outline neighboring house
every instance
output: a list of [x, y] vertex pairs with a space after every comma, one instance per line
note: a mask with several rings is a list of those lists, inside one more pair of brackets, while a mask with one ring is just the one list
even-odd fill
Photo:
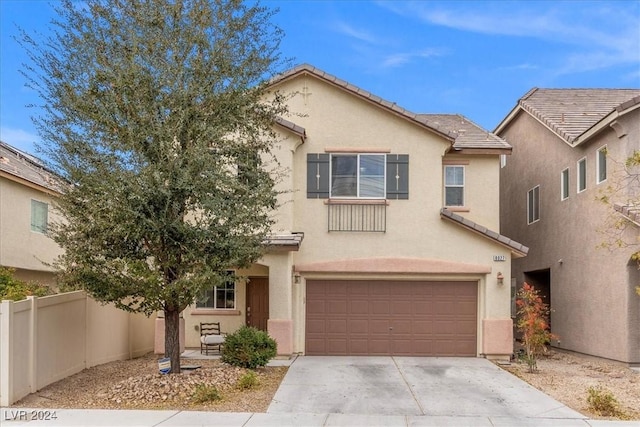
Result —
[[[552, 309], [550, 318], [551, 330], [560, 337], [554, 344], [561, 348], [633, 364], [640, 364], [640, 298], [634, 291], [640, 280], [637, 262], [630, 260], [631, 248], [610, 250], [599, 248], [607, 239], [602, 230], [607, 216], [615, 214], [615, 209], [596, 200], [610, 187], [617, 183], [620, 168], [627, 156], [640, 148], [640, 90], [608, 89], [533, 89], [522, 98], [494, 132], [514, 147], [514, 152], [501, 170], [501, 232], [531, 247], [527, 257], [513, 260], [511, 276], [514, 288], [526, 281], [540, 289]], [[630, 191], [639, 191], [636, 183]], [[629, 203], [623, 196], [622, 205]], [[620, 207], [621, 213], [630, 212]]]
[[52, 262], [61, 252], [59, 246], [47, 236], [47, 229], [55, 214], [51, 208], [52, 196], [59, 192], [54, 175], [36, 158], [0, 141], [0, 266], [10, 267], [16, 269], [16, 277], [25, 280], [31, 280], [50, 285], [56, 284], [53, 268], [44, 264]]
[[272, 83], [272, 89], [294, 95], [290, 101], [291, 116], [277, 122], [283, 140], [275, 153], [279, 161], [290, 172], [279, 186], [287, 191], [275, 216], [277, 224], [268, 243], [270, 250], [251, 270], [235, 272], [249, 281], [234, 280], [211, 290], [208, 299], [185, 311], [187, 347], [199, 347], [198, 322], [221, 321], [223, 331], [230, 332], [245, 323], [266, 330], [277, 340], [279, 354], [303, 353], [309, 355], [401, 355], [510, 357], [513, 350], [510, 286], [511, 259], [525, 256], [528, 248], [500, 234], [499, 209], [500, 155], [511, 154], [511, 145], [459, 115], [415, 114], [309, 65], [301, 65], [285, 73]]

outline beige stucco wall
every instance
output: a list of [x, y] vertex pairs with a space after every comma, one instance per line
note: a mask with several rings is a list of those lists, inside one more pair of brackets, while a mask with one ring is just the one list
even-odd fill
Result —
[[[604, 225], [604, 218], [612, 211], [596, 200], [601, 191], [613, 183], [614, 159], [622, 159], [633, 149], [640, 149], [640, 109], [618, 121], [628, 134], [621, 139], [610, 127], [594, 140], [574, 148], [570, 147], [529, 115], [521, 113], [501, 135], [514, 146], [514, 151], [502, 171], [502, 233], [530, 247], [528, 257], [513, 261], [513, 274], [519, 287], [526, 278], [524, 273], [548, 269], [550, 273], [551, 319], [552, 332], [560, 336], [559, 347], [594, 355], [631, 363], [640, 363], [640, 299], [632, 292], [638, 281], [637, 267], [628, 263], [632, 249], [609, 251], [598, 247], [606, 238], [598, 231]], [[530, 225], [526, 222], [527, 191], [540, 184], [540, 221]], [[606, 145], [610, 155], [607, 181], [596, 184], [596, 151]], [[587, 158], [587, 189], [579, 194], [576, 189], [577, 161], [583, 157]], [[569, 198], [561, 202], [560, 184], [561, 171], [566, 168], [570, 169]]]
[[51, 196], [44, 192], [13, 181], [0, 176], [0, 265], [22, 269], [20, 278], [33, 279], [43, 279], [48, 280], [50, 276], [39, 274], [37, 272], [51, 272], [52, 268], [43, 264], [43, 262], [50, 263], [62, 252], [54, 241], [44, 234], [31, 231], [31, 199], [49, 204], [48, 218], [50, 223], [59, 219], [53, 208]]

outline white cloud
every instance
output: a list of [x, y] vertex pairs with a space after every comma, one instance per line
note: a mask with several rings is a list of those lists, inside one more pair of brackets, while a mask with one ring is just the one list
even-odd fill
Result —
[[416, 18], [429, 25], [442, 26], [468, 32], [493, 35], [534, 38], [555, 44], [574, 45], [576, 51], [568, 54], [564, 63], [556, 69], [556, 74], [566, 74], [627, 64], [640, 64], [640, 8], [636, 2], [554, 2], [467, 2], [378, 2], [380, 6], [401, 16]]
[[417, 52], [397, 53], [389, 55], [382, 61], [382, 66], [386, 68], [396, 67], [401, 66], [405, 64], [410, 62], [415, 59], [422, 59], [435, 57], [442, 56], [446, 54], [444, 50], [435, 48], [429, 48]]
[[378, 42], [375, 36], [365, 30], [356, 28], [345, 22], [340, 21], [333, 24], [333, 29], [337, 32], [367, 43], [374, 44]]
[[35, 145], [40, 142], [40, 138], [36, 135], [25, 130], [5, 127], [0, 127], [0, 140], [12, 146], [30, 154], [36, 154]]

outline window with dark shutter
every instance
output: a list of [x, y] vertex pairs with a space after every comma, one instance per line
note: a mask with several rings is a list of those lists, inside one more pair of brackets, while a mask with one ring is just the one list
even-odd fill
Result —
[[[333, 166], [335, 170], [331, 172], [330, 166], [332, 155], [324, 153], [309, 153], [307, 157], [307, 198], [330, 198], [330, 186], [334, 184], [334, 196], [342, 197], [351, 196], [355, 198], [374, 198], [383, 187], [382, 183], [386, 183], [386, 199], [408, 199], [409, 175], [409, 155], [386, 154], [386, 171], [375, 161], [381, 155], [342, 155], [334, 156], [335, 161]], [[357, 170], [349, 175], [345, 172], [350, 161], [355, 160]], [[347, 188], [349, 183], [352, 183], [353, 190], [348, 193]]]

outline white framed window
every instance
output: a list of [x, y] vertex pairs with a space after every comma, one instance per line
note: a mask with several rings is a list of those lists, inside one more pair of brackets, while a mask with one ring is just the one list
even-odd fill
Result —
[[444, 171], [445, 195], [445, 206], [464, 206], [464, 196], [465, 174], [465, 170], [464, 166], [445, 166]]
[[386, 158], [385, 154], [332, 154], [330, 165], [330, 198], [356, 198], [379, 199], [385, 198], [386, 190], [385, 188]]
[[569, 168], [565, 168], [561, 173], [561, 200], [566, 200], [569, 196], [570, 189], [569, 184]]
[[46, 234], [48, 227], [48, 204], [46, 203], [31, 199], [31, 231]]
[[209, 289], [205, 289], [202, 295], [196, 302], [196, 307], [199, 308], [222, 309], [236, 309], [236, 296], [235, 275], [235, 271], [227, 271], [227, 276], [223, 283], [215, 286]]
[[507, 162], [507, 155], [503, 154], [501, 155], [500, 156], [500, 167], [503, 168], [506, 166]]
[[540, 220], [540, 186], [537, 186], [528, 191], [527, 198], [527, 223], [531, 224]]
[[577, 192], [579, 193], [586, 190], [587, 183], [586, 174], [586, 158], [581, 158], [577, 163]]
[[597, 150], [596, 165], [597, 174], [596, 177], [596, 183], [599, 184], [607, 180], [607, 147], [605, 146]]

